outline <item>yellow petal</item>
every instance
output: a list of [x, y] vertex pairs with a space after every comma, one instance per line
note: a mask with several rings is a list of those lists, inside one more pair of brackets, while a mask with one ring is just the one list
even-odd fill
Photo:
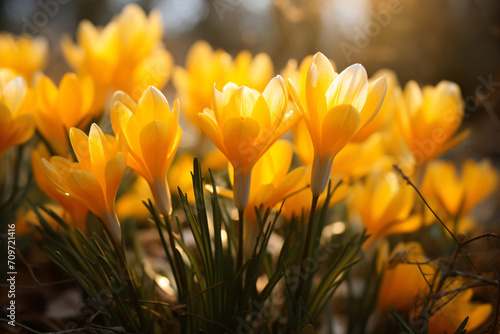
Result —
[[67, 181], [68, 187], [71, 195], [87, 206], [91, 211], [99, 217], [103, 218], [106, 211], [106, 204], [101, 185], [95, 177], [87, 171], [75, 170], [69, 173]]
[[14, 116], [21, 105], [27, 93], [27, 85], [25, 81], [22, 77], [17, 77], [6, 84], [3, 90], [3, 98], [6, 105], [10, 110]]
[[126, 167], [125, 158], [122, 152], [118, 152], [117, 156], [110, 159], [106, 164], [105, 168], [106, 188], [106, 198], [108, 210], [109, 212], [112, 207], [116, 194], [120, 185]]
[[87, 135], [81, 130], [77, 128], [71, 128], [69, 133], [70, 135], [70, 139], [73, 150], [79, 162], [85, 170], [90, 170], [91, 166], [91, 163], [89, 147], [89, 141]]
[[363, 66], [359, 64], [354, 64], [342, 71], [328, 88], [326, 93], [327, 105], [327, 109], [329, 110], [334, 106], [341, 104], [351, 104], [356, 110], [362, 110], [366, 100], [368, 91], [368, 81], [366, 72]]
[[355, 133], [358, 127], [360, 120], [359, 112], [350, 104], [343, 104], [334, 107], [327, 113], [323, 121], [321, 136], [321, 150], [320, 154], [335, 154], [345, 146]]
[[228, 119], [223, 128], [223, 140], [224, 146], [228, 154], [228, 158], [233, 165], [236, 163], [240, 164], [240, 167], [244, 169], [252, 167], [260, 152], [261, 151], [253, 147], [253, 144], [259, 134], [260, 128], [258, 122], [250, 118], [242, 119], [238, 117], [234, 117], [229, 119]]
[[246, 117], [250, 117], [254, 106], [260, 94], [257, 92], [247, 87], [243, 86], [237, 89], [231, 96], [225, 108], [226, 114], [225, 118], [233, 117], [238, 116]]
[[374, 119], [381, 107], [385, 97], [387, 89], [387, 81], [385, 77], [381, 77], [372, 83], [368, 86], [368, 94], [364, 105], [360, 112], [361, 122], [360, 120], [359, 132], [369, 123]]
[[288, 95], [285, 84], [282, 78], [279, 75], [271, 80], [262, 94], [266, 102], [270, 112], [271, 118], [271, 124], [275, 125], [281, 120], [284, 114]]
[[173, 144], [172, 135], [174, 129], [172, 129], [166, 124], [159, 121], [155, 120], [143, 127], [140, 134], [140, 141], [144, 162], [151, 174], [153, 178], [160, 179], [164, 179], [167, 171], [167, 155], [169, 146]]
[[198, 114], [200, 125], [204, 132], [210, 139], [227, 157], [228, 155], [223, 143], [223, 137], [220, 129], [216, 121], [212, 111], [207, 109], [202, 113]]

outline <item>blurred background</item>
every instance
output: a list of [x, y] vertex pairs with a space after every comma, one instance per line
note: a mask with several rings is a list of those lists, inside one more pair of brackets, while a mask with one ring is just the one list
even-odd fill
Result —
[[[145, 0], [136, 2], [148, 11], [157, 7], [163, 15], [165, 45], [174, 56], [176, 64], [182, 66], [189, 47], [197, 40], [205, 39], [215, 48], [222, 48], [233, 55], [246, 48], [253, 53], [266, 52], [273, 58], [276, 73], [282, 69], [289, 58], [301, 59], [306, 55], [321, 51], [334, 60], [339, 71], [353, 63], [363, 63], [370, 75], [380, 68], [389, 68], [396, 71], [402, 85], [412, 78], [422, 84], [435, 84], [444, 79], [457, 82], [461, 86], [466, 106], [466, 113], [463, 126], [477, 128], [463, 152], [480, 156], [498, 156], [500, 149], [500, 0], [253, 0]], [[46, 36], [50, 44], [51, 56], [46, 73], [57, 81], [68, 68], [60, 51], [59, 38], [64, 33], [75, 34], [79, 21], [86, 19], [103, 26], [131, 0], [0, 0], [0, 30]], [[173, 94], [173, 86], [170, 82], [166, 89]]]

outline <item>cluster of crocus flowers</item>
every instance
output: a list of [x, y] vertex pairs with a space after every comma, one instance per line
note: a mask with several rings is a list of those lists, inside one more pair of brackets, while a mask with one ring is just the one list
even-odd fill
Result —
[[53, 156], [48, 160], [42, 157], [42, 162], [46, 172], [53, 183], [55, 190], [74, 199], [87, 208], [101, 220], [117, 242], [121, 242], [121, 231], [120, 224], [115, 211], [115, 197], [126, 168], [126, 157], [121, 148], [121, 143], [113, 136], [104, 134], [97, 124], [92, 124], [88, 137], [83, 131], [76, 128], [70, 128], [70, 141], [78, 162], [74, 162], [63, 157]]
[[213, 92], [212, 109], [205, 109], [199, 116], [201, 127], [214, 144], [222, 151], [232, 165], [234, 172], [233, 184], [234, 202], [238, 211], [243, 212], [247, 205], [250, 191], [251, 172], [255, 164], [270, 147], [277, 140], [291, 127], [295, 119], [293, 111], [287, 112], [287, 100], [288, 96], [284, 81], [281, 77], [277, 76], [270, 81], [262, 94], [245, 86], [239, 87], [232, 83], [226, 84], [221, 92], [214, 87]]
[[455, 146], [465, 139], [468, 135], [469, 131], [465, 130], [453, 138], [462, 121], [464, 113], [464, 104], [458, 84], [447, 81], [441, 81], [436, 87], [426, 86], [422, 90], [415, 81], [411, 81], [406, 84], [404, 89], [402, 98], [399, 106], [400, 110], [398, 114], [400, 123], [401, 131], [414, 157], [414, 165], [420, 165], [432, 159], [441, 155]]
[[172, 210], [170, 193], [166, 178], [167, 172], [173, 160], [183, 132], [179, 124], [178, 99], [171, 110], [163, 93], [151, 86], [145, 90], [137, 103], [128, 95], [123, 92], [116, 92], [113, 98], [111, 114], [111, 119], [114, 132], [118, 137], [122, 138], [128, 149], [128, 165], [146, 179], [151, 189], [155, 201], [161, 214], [169, 220]]
[[48, 51], [48, 44], [46, 39], [41, 36], [35, 38], [25, 35], [18, 37], [8, 33], [0, 33], [0, 68], [8, 68], [21, 75], [30, 83], [34, 75], [45, 67]]
[[68, 36], [63, 36], [62, 43], [62, 48], [67, 61], [76, 72], [81, 75], [89, 75], [94, 79], [97, 89], [98, 99], [104, 106], [107, 89], [121, 90], [131, 95], [136, 101], [150, 84], [161, 89], [169, 79], [173, 64], [172, 56], [165, 49], [161, 42], [162, 36], [162, 27], [160, 14], [156, 11], [152, 11], [148, 17], [138, 5], [132, 4], [126, 6], [121, 13], [103, 28], [96, 27], [87, 20], [80, 23], [77, 34], [77, 44], [73, 43]]
[[213, 86], [220, 90], [223, 88], [226, 83], [231, 82], [239, 86], [246, 86], [261, 92], [263, 91], [273, 75], [274, 71], [272, 62], [268, 55], [264, 53], [259, 53], [254, 57], [247, 51], [242, 51], [233, 59], [229, 54], [222, 50], [213, 50], [211, 46], [205, 41], [197, 41], [191, 47], [186, 58], [185, 68], [177, 67], [174, 73], [173, 81], [178, 92], [180, 98], [183, 102], [183, 111], [191, 123], [202, 130], [197, 114], [202, 112], [206, 108], [210, 108], [213, 94]]
[[311, 190], [316, 198], [324, 191], [329, 179], [334, 157], [356, 134], [360, 130], [373, 119], [381, 106], [386, 90], [387, 80], [383, 77], [369, 84], [366, 72], [362, 66], [358, 64], [349, 67], [339, 74], [335, 72], [331, 63], [323, 54], [317, 53], [312, 60], [302, 90], [303, 94], [299, 96], [293, 84], [289, 81], [290, 92], [297, 107], [303, 117], [308, 129], [314, 148], [314, 157], [311, 178]]
[[37, 99], [35, 117], [36, 126], [45, 140], [49, 143], [51, 150], [60, 155], [66, 155], [69, 151], [68, 133], [73, 126], [81, 129], [85, 129], [93, 118], [97, 116], [97, 110], [93, 107], [94, 99], [94, 85], [90, 77], [79, 77], [72, 73], [68, 73], [63, 76], [58, 88], [48, 77], [41, 78], [35, 90]]
[[27, 86], [25, 79], [21, 76], [15, 77], [15, 73], [9, 70], [0, 70], [0, 156], [10, 147], [19, 145], [28, 141], [34, 133], [35, 127], [32, 111], [32, 95]]

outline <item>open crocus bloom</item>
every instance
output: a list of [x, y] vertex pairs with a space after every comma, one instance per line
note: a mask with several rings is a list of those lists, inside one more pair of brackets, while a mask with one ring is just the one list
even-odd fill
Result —
[[68, 159], [58, 156], [53, 156], [50, 160], [42, 159], [46, 171], [59, 192], [72, 197], [79, 202], [84, 205], [107, 225], [116, 241], [121, 242], [121, 231], [119, 222], [115, 212], [115, 198], [126, 167], [126, 159], [124, 154], [120, 149], [120, 143], [113, 136], [105, 135], [97, 125], [93, 124], [90, 130], [89, 136], [77, 128], [70, 128], [70, 141], [78, 161], [74, 163]]
[[128, 95], [122, 92], [116, 92], [113, 98], [113, 105], [111, 113], [111, 120], [114, 131], [118, 136], [123, 136], [124, 141], [128, 148], [128, 159], [127, 164], [145, 178], [150, 186], [153, 196], [161, 214], [168, 218], [172, 212], [170, 194], [166, 179], [166, 175], [176, 153], [183, 132], [178, 122], [179, 118], [178, 109], [178, 99], [171, 110], [165, 97], [158, 89], [151, 86], [145, 90], [137, 103]]
[[304, 93], [301, 99], [290, 79], [289, 86], [292, 97], [297, 107], [304, 118], [314, 146], [314, 157], [311, 180], [311, 189], [314, 196], [319, 196], [324, 190], [328, 182], [334, 157], [360, 130], [374, 118], [380, 107], [385, 95], [387, 84], [385, 77], [381, 77], [369, 84], [365, 69], [359, 64], [352, 65], [339, 74], [335, 73], [332, 64], [323, 54], [317, 53], [313, 58], [309, 68], [303, 89]]
[[251, 172], [254, 165], [276, 140], [280, 138], [290, 127], [295, 119], [293, 111], [287, 112], [287, 91], [283, 79], [279, 75], [271, 80], [262, 94], [245, 86], [239, 87], [232, 83], [228, 83], [220, 93], [214, 86], [212, 104], [212, 109], [206, 109], [199, 115], [201, 127], [214, 144], [222, 151], [234, 168], [234, 202], [239, 211], [243, 211], [247, 205], [250, 189]]

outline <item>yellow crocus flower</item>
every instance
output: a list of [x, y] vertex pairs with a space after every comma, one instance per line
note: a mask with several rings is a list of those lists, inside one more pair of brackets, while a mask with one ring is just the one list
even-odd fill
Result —
[[7, 33], [0, 33], [0, 67], [12, 69], [30, 82], [33, 76], [37, 71], [41, 71], [45, 66], [48, 52], [48, 44], [46, 39], [40, 36], [35, 38], [25, 35], [21, 36], [17, 36]]
[[[436, 271], [435, 265], [429, 264], [420, 244], [415, 242], [408, 242], [407, 244], [399, 243], [389, 256], [388, 251], [388, 247], [381, 247], [379, 252], [377, 261], [379, 270], [383, 270], [383, 274], [378, 293], [378, 306], [380, 309], [387, 310], [392, 306], [397, 310], [408, 310], [415, 305], [415, 299], [420, 296], [424, 296], [430, 291], [426, 281], [432, 281]], [[417, 264], [420, 263], [421, 272]], [[426, 275], [424, 279], [422, 272]]]
[[406, 84], [403, 92], [403, 96], [400, 106], [399, 119], [402, 132], [407, 143], [413, 154], [415, 160], [414, 165], [420, 165], [436, 157], [441, 155], [455, 146], [465, 139], [469, 133], [467, 129], [458, 135], [452, 138], [459, 127], [462, 121], [464, 113], [464, 105], [459, 86], [452, 82], [446, 81], [442, 81], [436, 86], [426, 86], [422, 90], [416, 82], [411, 81]]
[[262, 94], [257, 91], [244, 86], [239, 87], [233, 83], [226, 84], [221, 92], [214, 87], [213, 92], [212, 109], [205, 109], [199, 116], [201, 127], [214, 144], [222, 151], [234, 168], [234, 201], [238, 210], [242, 212], [247, 205], [250, 190], [251, 172], [255, 164], [260, 158], [271, 146], [277, 140], [291, 127], [295, 119], [293, 111], [287, 112], [287, 91], [283, 79], [278, 75], [270, 81]]
[[492, 165], [489, 159], [485, 159], [479, 162], [477, 162], [472, 159], [468, 159], [464, 162], [460, 176], [453, 162], [441, 161], [435, 161], [429, 164], [426, 171], [422, 188], [423, 193], [435, 199], [443, 207], [450, 218], [455, 218], [466, 215], [478, 204], [483, 201], [494, 192], [497, 188], [499, 176], [497, 171]]
[[[467, 332], [471, 332], [483, 324], [489, 317], [493, 309], [492, 304], [485, 304], [477, 302], [472, 302], [473, 292], [471, 288], [457, 293], [452, 292], [441, 299], [435, 307], [440, 309], [430, 316], [428, 320], [428, 334], [454, 333], [467, 316], [469, 318], [466, 326]], [[468, 283], [461, 277], [454, 277], [447, 280], [444, 285], [447, 291], [457, 290]]]
[[96, 124], [92, 124], [88, 137], [83, 131], [72, 127], [69, 132], [71, 145], [78, 160], [77, 164], [61, 156], [53, 156], [49, 160], [42, 158], [45, 170], [56, 187], [56, 190], [78, 201], [103, 221], [117, 242], [121, 242], [121, 231], [120, 224], [115, 211], [115, 197], [126, 168], [126, 156], [120, 149], [120, 142], [113, 136], [104, 134]]
[[184, 104], [183, 109], [190, 122], [202, 130], [197, 114], [202, 112], [206, 108], [210, 108], [213, 92], [213, 86], [220, 90], [228, 82], [232, 82], [239, 86], [246, 86], [256, 90], [262, 92], [272, 77], [274, 72], [272, 61], [268, 55], [264, 53], [259, 53], [254, 57], [247, 51], [242, 51], [233, 59], [229, 54], [222, 50], [213, 50], [211, 46], [205, 41], [197, 41], [191, 47], [188, 53], [186, 60], [185, 68], [177, 67], [174, 72], [173, 81], [180, 97]]
[[318, 53], [312, 58], [303, 89], [304, 93], [300, 98], [293, 83], [289, 80], [290, 92], [297, 107], [303, 116], [310, 134], [314, 149], [314, 158], [311, 177], [311, 189], [315, 197], [319, 196], [324, 190], [328, 182], [334, 157], [356, 134], [360, 130], [373, 119], [381, 106], [385, 93], [387, 84], [385, 78], [380, 78], [369, 85], [365, 68], [358, 64], [352, 65], [339, 74], [335, 73], [334, 69], [329, 60], [322, 53]]
[[172, 111], [166, 99], [162, 93], [154, 87], [151, 86], [145, 90], [137, 103], [127, 94], [120, 91], [115, 93], [112, 104], [111, 115], [111, 120], [114, 132], [118, 136], [123, 136], [124, 141], [128, 148], [128, 159], [127, 164], [147, 180], [152, 192], [155, 201], [161, 214], [168, 218], [172, 212], [170, 192], [167, 185], [166, 175], [176, 153], [182, 134], [182, 130], [179, 124], [178, 99], [174, 103]]
[[364, 183], [360, 181], [354, 185], [348, 203], [350, 216], [359, 220], [367, 228], [367, 232], [377, 238], [388, 235], [413, 232], [421, 226], [422, 222], [422, 217], [411, 214], [414, 206], [415, 198], [414, 190], [410, 187], [400, 182], [397, 175], [393, 172], [385, 173], [374, 173], [368, 176]]
[[41, 158], [50, 159], [50, 155], [47, 149], [42, 144], [40, 147], [32, 152], [32, 168], [35, 180], [39, 188], [51, 199], [62, 207], [69, 215], [74, 226], [80, 229], [85, 233], [87, 229], [86, 222], [88, 211], [87, 207], [77, 201], [66, 193], [60, 191], [54, 183], [45, 169]]
[[98, 98], [103, 106], [108, 89], [125, 91], [137, 100], [148, 86], [153, 85], [161, 89], [167, 82], [170, 76], [173, 64], [173, 58], [161, 43], [162, 35], [161, 15], [155, 10], [147, 16], [137, 4], [130, 4], [105, 27], [96, 27], [88, 21], [82, 21], [79, 26], [77, 34], [77, 44], [75, 45], [67, 35], [62, 37], [62, 50], [71, 67], [81, 74], [89, 74], [94, 80], [100, 94]]
[[32, 114], [28, 113], [32, 111], [33, 107], [33, 99], [28, 89], [26, 81], [20, 76], [12, 79], [13, 71], [4, 70], [0, 72], [0, 157], [9, 147], [19, 145], [24, 143], [30, 139], [34, 133], [35, 127], [34, 119]]
[[41, 78], [35, 90], [37, 99], [35, 117], [35, 121], [38, 129], [47, 142], [50, 144], [52, 150], [59, 155], [66, 155], [69, 150], [68, 136], [69, 130], [73, 127], [84, 129], [96, 115], [96, 111], [93, 107], [94, 97], [94, 86], [90, 77], [85, 77], [81, 78], [72, 73], [66, 73], [63, 77], [58, 87], [47, 77]]

